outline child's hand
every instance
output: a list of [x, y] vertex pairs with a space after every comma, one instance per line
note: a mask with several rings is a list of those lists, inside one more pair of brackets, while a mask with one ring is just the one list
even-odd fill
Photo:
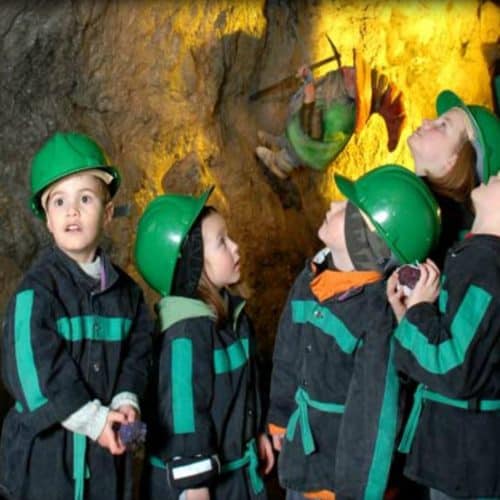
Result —
[[186, 500], [210, 500], [210, 496], [208, 488], [198, 488], [196, 489], [190, 489], [186, 490]]
[[402, 287], [399, 286], [399, 281], [398, 274], [397, 270], [392, 273], [387, 282], [386, 290], [388, 301], [397, 319], [398, 323], [402, 320], [407, 308], [407, 300]]
[[277, 451], [280, 452], [282, 448], [282, 445], [285, 433], [283, 432], [284, 433], [280, 433], [274, 434], [274, 433], [271, 435], [273, 448]]
[[406, 302], [408, 308], [419, 303], [426, 302], [433, 303], [439, 295], [440, 285], [440, 271], [434, 262], [427, 258], [425, 263], [418, 265], [421, 272], [420, 277], [412, 293], [408, 298]]
[[125, 416], [126, 417], [126, 421], [130, 423], [134, 422], [139, 419], [139, 414], [136, 408], [130, 405], [122, 405], [116, 410]]
[[262, 469], [264, 475], [267, 475], [272, 469], [274, 465], [275, 459], [271, 443], [269, 439], [266, 434], [262, 433], [258, 437], [257, 441], [258, 453], [260, 459], [263, 465]]
[[122, 424], [126, 422], [126, 417], [121, 413], [116, 411], [110, 410], [108, 414], [105, 426], [97, 441], [100, 446], [109, 450], [112, 455], [122, 455], [126, 450], [125, 446], [121, 443], [113, 426]]

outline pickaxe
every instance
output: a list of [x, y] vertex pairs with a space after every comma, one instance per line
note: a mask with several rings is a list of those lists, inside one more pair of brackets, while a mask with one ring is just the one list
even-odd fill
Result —
[[[259, 90], [253, 93], [249, 96], [249, 100], [253, 101], [258, 99], [269, 92], [270, 92], [283, 85], [291, 83], [297, 80], [297, 75], [290, 75], [267, 87]], [[329, 42], [333, 52], [333, 56], [327, 58], [314, 63], [308, 66], [312, 70], [313, 70], [326, 64], [333, 61], [337, 62], [339, 69], [341, 66], [341, 56], [330, 37], [326, 33], [326, 36]]]

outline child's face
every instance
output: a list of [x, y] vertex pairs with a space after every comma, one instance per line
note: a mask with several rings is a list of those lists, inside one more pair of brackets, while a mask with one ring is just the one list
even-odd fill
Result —
[[217, 213], [211, 213], [202, 222], [202, 230], [204, 261], [204, 269], [209, 279], [218, 289], [237, 283], [240, 279], [240, 261], [238, 245], [234, 241], [229, 238], [225, 221], [221, 215]]
[[500, 174], [490, 177], [487, 184], [482, 183], [472, 190], [471, 196], [475, 210], [477, 216], [484, 216], [490, 213], [497, 213], [500, 209]]
[[62, 251], [78, 262], [88, 262], [93, 260], [103, 228], [112, 218], [113, 206], [111, 202], [105, 203], [105, 187], [100, 180], [89, 174], [82, 173], [69, 176], [51, 186], [46, 206], [47, 227], [52, 234], [56, 244]]
[[415, 164], [415, 172], [420, 176], [428, 175], [435, 178], [440, 178], [447, 174], [454, 165], [458, 157], [458, 153], [467, 136], [470, 125], [469, 119], [464, 111], [458, 108], [453, 108], [434, 120], [424, 119], [421, 126], [409, 136], [408, 142]]
[[330, 208], [327, 212], [324, 220], [317, 233], [319, 238], [327, 247], [331, 249], [334, 254], [337, 252], [347, 252], [345, 237], [345, 216], [347, 201], [338, 201], [330, 203]]

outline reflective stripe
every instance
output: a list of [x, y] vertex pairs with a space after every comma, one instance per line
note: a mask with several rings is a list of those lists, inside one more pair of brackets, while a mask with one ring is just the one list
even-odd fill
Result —
[[27, 290], [20, 293], [16, 296], [15, 308], [14, 331], [14, 346], [17, 370], [19, 379], [29, 411], [32, 411], [44, 405], [48, 400], [42, 393], [38, 377], [31, 341], [31, 321], [34, 298], [34, 290]]
[[312, 300], [308, 301], [301, 301], [293, 300], [291, 304], [292, 308], [292, 318], [294, 322], [299, 324], [310, 323], [327, 335], [332, 336], [343, 352], [350, 354], [355, 350], [358, 345], [359, 341], [355, 336], [353, 336], [345, 324], [327, 308], [320, 306], [317, 302]]
[[398, 410], [398, 401], [400, 385], [394, 362], [394, 341], [392, 338], [390, 346], [390, 350], [385, 380], [385, 386], [382, 406], [380, 414], [376, 442], [364, 497], [367, 500], [375, 498], [383, 498], [389, 476], [390, 468], [396, 435]]
[[306, 391], [299, 387], [295, 395], [295, 400], [297, 404], [297, 408], [290, 417], [287, 427], [286, 437], [289, 441], [293, 440], [297, 425], [300, 423], [301, 436], [304, 451], [307, 456], [315, 451], [315, 445], [309, 421], [308, 410], [308, 406], [323, 412], [343, 414], [345, 406], [341, 404], [320, 402], [311, 399]]
[[[421, 383], [417, 388], [414, 395], [414, 401], [411, 412], [406, 425], [404, 431], [398, 450], [403, 453], [409, 453], [413, 441], [421, 414], [423, 405], [423, 400], [429, 400], [438, 403], [443, 404], [464, 410], [469, 410], [470, 406], [468, 400], [452, 399], [428, 389]], [[477, 403], [477, 410], [482, 411], [500, 411], [500, 400], [479, 400]]]
[[444, 374], [463, 363], [468, 349], [485, 315], [492, 298], [491, 294], [476, 286], [470, 285], [452, 321], [450, 330], [451, 338], [436, 345], [430, 343], [425, 335], [414, 325], [404, 318], [395, 331], [395, 337], [403, 347], [411, 352], [422, 367], [430, 373], [439, 374]]
[[[172, 465], [172, 476], [174, 480], [184, 479], [206, 473], [213, 470], [212, 461], [209, 457], [196, 462], [176, 467]], [[175, 461], [171, 463], [175, 465]]]
[[237, 470], [246, 466], [248, 466], [248, 472], [253, 492], [257, 495], [263, 490], [264, 484], [259, 473], [259, 462], [255, 440], [253, 439], [247, 443], [245, 454], [241, 458], [222, 464], [221, 473], [225, 473]]
[[85, 463], [87, 443], [87, 439], [84, 435], [73, 433], [73, 478], [75, 483], [74, 496], [74, 500], [83, 500], [84, 498], [85, 479], [90, 478], [90, 472]]
[[171, 365], [172, 395], [173, 428], [175, 434], [180, 434], [195, 432], [195, 423], [192, 379], [193, 363], [192, 341], [187, 338], [177, 338], [172, 343]]
[[249, 338], [243, 338], [233, 343], [226, 349], [214, 349], [214, 367], [216, 375], [236, 370], [245, 364], [249, 358]]
[[64, 317], [57, 320], [56, 327], [59, 334], [68, 341], [94, 340], [99, 341], [118, 342], [124, 340], [128, 335], [132, 324], [130, 319], [118, 317], [109, 317], [94, 315], [88, 315], [86, 316]]

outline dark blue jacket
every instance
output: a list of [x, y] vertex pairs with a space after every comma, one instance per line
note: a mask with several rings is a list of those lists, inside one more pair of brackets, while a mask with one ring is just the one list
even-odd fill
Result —
[[[391, 357], [391, 336], [395, 320], [386, 299], [385, 284], [382, 280], [334, 295], [321, 302], [313, 295], [310, 284], [315, 275], [308, 263], [295, 282], [281, 317], [274, 351], [271, 384], [271, 400], [268, 422], [288, 429], [279, 458], [279, 479], [283, 487], [302, 492], [327, 489], [350, 498], [382, 498], [388, 479], [395, 443], [397, 429], [399, 384]], [[308, 419], [314, 447], [304, 445], [308, 440], [303, 421]]]
[[397, 348], [396, 355], [398, 369], [422, 384], [416, 394], [418, 403], [420, 396], [422, 405], [416, 406], [414, 414], [415, 432], [406, 434], [404, 443], [409, 450], [406, 472], [414, 480], [442, 491], [453, 497], [500, 497], [500, 238], [486, 235], [474, 235], [454, 247], [449, 253], [445, 262], [442, 287], [437, 305], [422, 303], [410, 308], [396, 331]]
[[[241, 299], [229, 296], [229, 319], [222, 325], [217, 325], [213, 311], [202, 301], [184, 297], [171, 296], [161, 299], [158, 308], [162, 332], [156, 340], [154, 370], [147, 406], [147, 419], [150, 431], [147, 446], [148, 459], [144, 469], [142, 499], [177, 498], [180, 492], [176, 485], [167, 482], [167, 469], [173, 470], [179, 462], [187, 470], [196, 470], [199, 464], [206, 464], [210, 456], [221, 464], [222, 472], [210, 482], [201, 485], [210, 486], [211, 498], [223, 500], [231, 498], [242, 500], [254, 498], [265, 499], [266, 495], [255, 463], [229, 470], [227, 465], [243, 458], [249, 452], [248, 445], [263, 431], [255, 352], [255, 338], [249, 318], [243, 311], [244, 303]], [[193, 472], [184, 481], [184, 489], [200, 485], [200, 475]]]
[[73, 475], [79, 466], [88, 479], [85, 483], [86, 498], [131, 498], [131, 478], [123, 457], [117, 458], [91, 440], [66, 430], [60, 423], [88, 402], [97, 398], [106, 406], [117, 393], [128, 391], [142, 397], [146, 387], [150, 362], [152, 324], [140, 289], [128, 275], [112, 264], [105, 254], [101, 253], [107, 284], [104, 290], [71, 259], [57, 248], [50, 248], [36, 261], [25, 276], [9, 304], [2, 341], [2, 376], [5, 386], [16, 402], [4, 420], [0, 449], [0, 484], [5, 494], [14, 499], [32, 499], [45, 498], [67, 500], [75, 497]]

